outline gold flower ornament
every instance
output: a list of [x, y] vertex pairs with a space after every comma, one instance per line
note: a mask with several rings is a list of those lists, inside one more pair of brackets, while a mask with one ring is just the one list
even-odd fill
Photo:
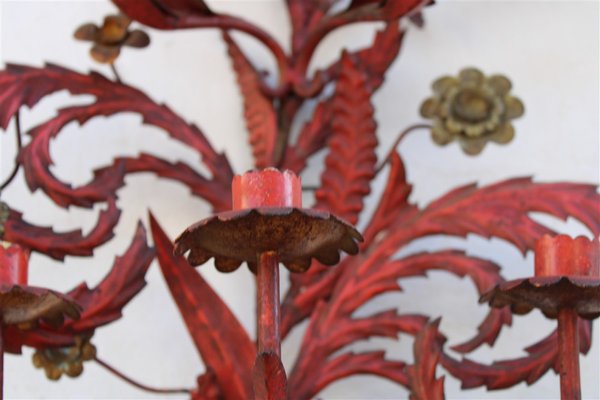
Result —
[[92, 23], [88, 23], [79, 27], [74, 34], [74, 37], [79, 40], [93, 42], [94, 44], [90, 52], [93, 59], [99, 63], [112, 64], [120, 54], [121, 47], [126, 46], [138, 48], [142, 48], [148, 46], [150, 42], [148, 35], [144, 32], [140, 30], [129, 31], [131, 20], [123, 14], [116, 15], [109, 15], [105, 17], [102, 27], [99, 27]]
[[481, 152], [488, 141], [505, 144], [511, 141], [514, 136], [514, 129], [510, 121], [524, 114], [524, 105], [519, 99], [509, 94], [513, 84], [503, 75], [494, 75], [487, 77], [480, 71], [474, 68], [467, 68], [460, 71], [458, 77], [445, 76], [438, 79], [431, 85], [435, 95], [427, 99], [422, 103], [420, 112], [423, 117], [433, 120], [434, 124], [431, 131], [433, 140], [440, 145], [445, 145], [453, 141], [458, 141], [464, 152], [470, 155], [475, 155]]
[[38, 368], [43, 368], [48, 379], [57, 380], [64, 374], [73, 377], [79, 376], [83, 371], [83, 362], [94, 359], [96, 355], [96, 349], [94, 345], [90, 343], [90, 337], [86, 337], [76, 336], [74, 345], [69, 347], [51, 348], [40, 350], [36, 350], [32, 358], [34, 366]]

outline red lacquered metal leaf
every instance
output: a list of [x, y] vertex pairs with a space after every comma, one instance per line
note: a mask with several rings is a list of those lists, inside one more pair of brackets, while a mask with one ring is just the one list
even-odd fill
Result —
[[291, 170], [298, 174], [305, 168], [309, 157], [326, 146], [328, 137], [331, 133], [332, 112], [331, 99], [327, 99], [319, 103], [316, 107], [311, 119], [302, 127], [297, 140], [293, 146], [289, 146], [286, 150], [286, 154], [284, 158], [282, 168]]
[[175, 29], [177, 19], [160, 8], [154, 0], [138, 0], [134, 1], [122, 0], [112, 0], [115, 5], [125, 14], [132, 19], [148, 26], [159, 29]]
[[[230, 185], [234, 175], [233, 171], [225, 154], [216, 152], [201, 130], [194, 124], [189, 124], [165, 105], [158, 105], [147, 99], [153, 104], [148, 104], [149, 108], [148, 111], [143, 113], [143, 122], [149, 124], [162, 128], [173, 138], [195, 149], [202, 156], [202, 161], [213, 175], [211, 181], [219, 186], [218, 194], [219, 198], [217, 203], [212, 204], [215, 212], [227, 210], [231, 208], [230, 189]], [[216, 190], [216, 186], [213, 186], [212, 190]]]
[[264, 400], [279, 400], [288, 398], [287, 382], [284, 368], [279, 357], [275, 354], [271, 353], [262, 353], [257, 358], [254, 368], [253, 376], [254, 398]]
[[410, 400], [440, 400], [444, 399], [444, 377], [436, 378], [436, 369], [438, 365], [440, 357], [440, 341], [438, 331], [440, 318], [428, 324], [416, 337], [414, 345], [414, 365], [407, 367], [407, 373], [409, 378], [411, 393]]
[[105, 325], [118, 319], [122, 316], [122, 310], [142, 289], [145, 285], [145, 274], [154, 256], [154, 250], [147, 245], [145, 228], [139, 223], [135, 235], [127, 251], [120, 257], [116, 257], [112, 269], [107, 275], [95, 288], [89, 289], [85, 282], [69, 292], [68, 296], [77, 302], [83, 308], [80, 320], [67, 320], [64, 325], [58, 328], [42, 325], [38, 329], [30, 331], [11, 330], [9, 335], [5, 336], [12, 352], [19, 352], [22, 345], [40, 348], [72, 345], [75, 335], [92, 333], [99, 326]]
[[286, 2], [292, 26], [292, 51], [297, 52], [301, 49], [307, 37], [320, 21], [327, 13], [328, 9], [332, 6], [334, 2], [315, 2], [303, 0], [289, 0]]
[[[556, 331], [535, 345], [527, 347], [528, 356], [507, 360], [497, 361], [489, 365], [479, 363], [465, 358], [459, 361], [442, 352], [441, 363], [447, 371], [462, 382], [462, 388], [472, 388], [484, 386], [489, 390], [497, 390], [510, 387], [522, 382], [531, 385], [545, 374], [551, 368], [557, 371], [558, 363], [558, 339]], [[590, 340], [591, 322], [579, 319], [580, 351], [585, 354], [589, 350], [591, 342]]]
[[327, 386], [335, 381], [351, 376], [359, 374], [367, 374], [374, 375], [385, 378], [404, 386], [408, 386], [408, 378], [404, 371], [406, 363], [399, 361], [385, 360], [385, 352], [381, 351], [375, 351], [357, 354], [352, 352], [345, 353], [330, 359], [322, 365], [315, 365], [314, 368], [318, 370], [318, 374], [314, 375], [314, 381], [298, 378], [293, 383], [290, 378], [290, 398], [295, 399], [308, 399], [313, 398], [322, 390]]
[[23, 164], [27, 182], [31, 190], [41, 188], [59, 205], [66, 207], [70, 205], [89, 207], [96, 202], [103, 201], [123, 185], [123, 175], [126, 171], [125, 165], [122, 172], [117, 165], [108, 170], [104, 169], [96, 171], [93, 181], [83, 186], [76, 188], [57, 179], [50, 171], [52, 161], [49, 148], [50, 140], [58, 135], [64, 126], [72, 121], [83, 124], [96, 116], [108, 116], [127, 111], [142, 114], [143, 122], [162, 128], [172, 137], [195, 149], [202, 157], [205, 164], [213, 175], [209, 189], [197, 191], [204, 193], [213, 192], [207, 198], [219, 212], [230, 207], [229, 186], [233, 173], [226, 157], [222, 154], [216, 153], [203, 134], [195, 125], [186, 123], [183, 119], [164, 105], [157, 104], [142, 92], [130, 86], [109, 80], [99, 74], [93, 72], [87, 75], [82, 74], [52, 65], [41, 68], [9, 65], [6, 70], [0, 72], [0, 87], [3, 91], [0, 97], [0, 122], [7, 123], [21, 105], [32, 106], [44, 96], [59, 90], [67, 90], [72, 94], [89, 94], [96, 97], [96, 101], [88, 105], [65, 108], [59, 111], [58, 115], [30, 130], [32, 141], [21, 151], [20, 160]]
[[412, 190], [412, 186], [406, 180], [406, 174], [403, 161], [396, 151], [394, 152], [390, 160], [390, 170], [385, 188], [378, 205], [364, 233], [365, 241], [363, 247], [368, 247], [373, 241], [377, 235], [383, 232], [397, 219], [405, 218], [418, 211], [416, 206], [408, 204], [408, 198]]
[[[310, 323], [306, 331], [301, 353], [290, 376], [290, 385], [314, 381], [321, 371], [315, 367], [324, 363], [330, 354], [355, 341], [377, 335], [393, 337], [399, 332], [405, 332], [414, 335], [421, 331], [427, 321], [426, 317], [396, 315], [394, 310], [361, 319], [351, 319], [354, 311], [379, 294], [400, 289], [397, 280], [406, 277], [425, 274], [427, 270], [437, 269], [450, 272], [461, 276], [469, 275], [481, 293], [501, 279], [498, 267], [489, 261], [468, 257], [463, 253], [455, 251], [444, 251], [436, 253], [424, 253], [397, 260], [386, 262], [375, 254], [364, 253], [349, 259], [342, 268], [338, 267], [341, 275], [329, 287], [313, 291], [311, 287], [295, 299], [300, 299], [313, 296], [324, 296], [324, 290], [330, 289], [328, 303], [322, 302], [313, 310]], [[472, 340], [476, 344], [494, 340], [500, 328], [485, 331]]]
[[466, 255], [462, 250], [446, 250], [432, 253], [426, 252], [420, 253], [392, 261], [382, 266], [374, 266], [364, 272], [363, 279], [360, 285], [369, 286], [373, 283], [385, 280], [391, 280], [395, 281], [402, 278], [423, 275], [432, 270], [439, 270], [454, 274], [460, 277], [469, 276], [475, 285], [480, 295], [484, 293], [498, 283], [504, 281], [500, 274], [500, 267], [490, 261]]
[[186, 15], [209, 16], [214, 14], [208, 6], [205, 1], [201, 0], [153, 0], [153, 2], [163, 10], [174, 15]]
[[413, 335], [417, 334], [427, 322], [427, 318], [421, 315], [401, 315], [394, 309], [375, 314], [371, 316], [367, 317], [351, 319], [341, 319], [335, 324], [336, 328], [326, 334], [327, 348], [325, 351], [331, 354], [340, 349], [357, 341], [367, 339], [373, 337], [385, 337], [396, 339], [400, 333], [407, 333]]
[[417, 13], [425, 6], [433, 2], [432, 0], [388, 0], [385, 1], [381, 11], [383, 16], [388, 19], [397, 19], [402, 17], [415, 15]]
[[[344, 316], [352, 313], [375, 296], [390, 291], [401, 290], [397, 282], [401, 278], [423, 275], [430, 270], [448, 271], [461, 277], [470, 276], [480, 294], [504, 279], [499, 275], [500, 268], [489, 261], [468, 256], [461, 251], [443, 251], [435, 253], [422, 253], [385, 263], [378, 263], [361, 255], [347, 259], [336, 269], [338, 276], [334, 279], [328, 275], [307, 289], [293, 297], [287, 298], [282, 309], [282, 327], [286, 333], [294, 319], [310, 315], [318, 301], [328, 298], [332, 293], [337, 282], [335, 301], [339, 306], [331, 306]], [[493, 343], [503, 326], [511, 323], [510, 312], [504, 310], [490, 310], [491, 317], [486, 318], [480, 327], [478, 335], [468, 341], [468, 344], [464, 344], [462, 350], [473, 349], [484, 343]], [[347, 278], [343, 281], [338, 281], [339, 275], [346, 270]]]
[[50, 157], [49, 143], [52, 138], [56, 137], [67, 124], [74, 121], [81, 123], [94, 115], [104, 115], [120, 111], [120, 106], [112, 104], [104, 106], [97, 103], [95, 106], [74, 107], [60, 110], [57, 116], [31, 130], [29, 134], [33, 140], [20, 152], [19, 159], [23, 165], [28, 186], [32, 192], [40, 188], [58, 205], [65, 207], [76, 205], [83, 207], [91, 207], [94, 203], [102, 201], [109, 197], [114, 195], [115, 190], [123, 185], [124, 172], [123, 168], [115, 168], [111, 174], [97, 172], [92, 182], [74, 189], [70, 184], [64, 183], [57, 179], [50, 171], [50, 166], [54, 163]]
[[83, 332], [111, 322], [121, 317], [123, 308], [135, 295], [139, 293], [146, 284], [145, 275], [154, 257], [155, 251], [147, 245], [146, 232], [142, 224], [138, 223], [137, 230], [130, 246], [124, 255], [116, 258], [111, 271], [95, 289], [90, 289], [84, 283], [67, 294], [73, 298], [84, 308], [81, 319], [72, 323], [68, 328], [74, 331]]
[[389, 310], [372, 316], [356, 319], [352, 318], [353, 310], [346, 308], [344, 302], [347, 297], [335, 294], [328, 303], [320, 302], [315, 308], [312, 313], [309, 325], [306, 330], [302, 346], [303, 351], [299, 355], [289, 378], [291, 393], [294, 397], [298, 393], [307, 396], [312, 396], [334, 380], [357, 373], [373, 374], [397, 381], [404, 375], [401, 363], [378, 360], [377, 366], [371, 369], [367, 367], [361, 372], [352, 372], [356, 366], [350, 368], [349, 372], [343, 368], [341, 358], [330, 359], [334, 354], [342, 348], [359, 340], [364, 340], [374, 336], [397, 338], [399, 333], [416, 334], [423, 328], [428, 321], [427, 317], [419, 315], [398, 315], [396, 310]]
[[407, 386], [407, 378], [404, 372], [405, 363], [398, 361], [385, 360], [385, 352], [380, 351], [369, 352], [356, 354], [352, 352], [346, 353], [331, 359], [325, 369], [325, 373], [317, 383], [317, 388], [324, 388], [327, 384], [339, 379], [357, 374], [369, 374], [379, 376], [393, 381], [403, 386]]
[[[295, 324], [301, 321], [311, 313], [317, 303], [328, 298], [341, 272], [347, 268], [345, 264], [347, 260], [342, 260], [342, 264], [334, 269], [327, 269], [315, 262], [306, 274], [290, 276], [291, 284], [282, 305], [282, 335], [286, 334]], [[365, 242], [362, 247], [366, 248], [396, 220], [410, 217], [417, 212], [417, 207], [408, 204], [408, 197], [412, 188], [406, 181], [404, 166], [399, 154], [393, 153], [390, 164], [391, 166], [385, 190], [365, 232]]]
[[373, 108], [370, 102], [371, 94], [366, 87], [365, 78], [346, 53], [342, 60], [343, 68], [332, 103], [332, 133], [328, 143], [329, 153], [325, 161], [326, 168], [321, 177], [321, 188], [315, 194], [317, 201], [314, 208], [327, 210], [346, 220], [352, 224], [356, 224], [359, 214], [363, 207], [363, 199], [370, 191], [370, 182], [374, 175], [376, 159], [375, 150], [377, 143], [375, 132], [376, 125], [373, 116]]
[[[459, 189], [418, 214], [415, 209], [401, 219], [392, 218], [389, 230], [367, 253], [347, 260], [347, 264], [328, 275], [323, 275], [320, 281], [312, 281], [301, 290], [291, 287], [296, 291], [284, 304], [283, 322], [302, 320], [303, 304], [314, 304], [320, 300], [330, 299], [327, 307], [323, 306], [312, 311], [314, 320], [325, 321], [331, 327], [340, 322], [341, 318], [379, 293], [398, 289], [397, 279], [405, 273], [409, 276], [422, 273], [429, 269], [438, 267], [460, 275], [467, 274], [474, 280], [480, 292], [500, 279], [497, 266], [485, 266], [487, 262], [451, 252], [439, 255], [439, 259], [430, 255], [422, 255], [409, 260], [404, 265], [402, 259], [394, 262], [407, 268], [402, 271], [384, 267], [386, 260], [403, 245], [418, 237], [436, 233], [466, 232], [476, 227], [476, 232], [482, 232], [481, 226], [494, 231], [494, 222], [503, 216], [508, 221], [512, 218], [529, 218], [527, 214], [530, 210], [547, 212], [557, 216], [574, 215], [595, 232], [599, 223], [593, 215], [598, 203], [598, 196], [592, 186], [575, 184], [533, 184], [528, 180], [516, 179], [479, 190], [473, 187]], [[504, 311], [500, 314], [493, 313], [481, 324], [479, 332], [474, 338], [458, 346], [460, 351], [470, 351], [484, 343], [493, 343], [499, 333], [502, 326], [510, 322], [510, 316]], [[324, 342], [322, 326], [314, 332], [309, 324], [306, 337], [320, 337]], [[540, 228], [525, 230], [522, 235], [530, 235], [546, 228], [530, 220], [531, 224]], [[484, 223], [458, 221], [456, 227], [449, 221], [468, 218], [481, 218]], [[312, 368], [315, 364], [308, 355], [300, 371]], [[540, 362], [531, 368], [544, 369], [544, 361], [540, 355]], [[445, 220], [443, 226], [432, 222], [429, 218], [436, 220], [441, 217]], [[456, 265], [448, 266], [446, 262], [456, 259]], [[302, 354], [319, 354], [313, 350]], [[518, 376], [510, 382], [519, 381]], [[541, 199], [549, 199], [548, 204]]]
[[[403, 36], [396, 21], [388, 24], [384, 30], [378, 32], [371, 47], [354, 52], [348, 54], [366, 76], [367, 84], [370, 91], [375, 92], [383, 82], [383, 76], [396, 57], [400, 49]], [[331, 133], [332, 113], [331, 99], [327, 99], [320, 102], [317, 106], [310, 121], [304, 125], [295, 144], [287, 148], [283, 168], [290, 169], [298, 173], [304, 169], [308, 158], [324, 147]], [[338, 78], [342, 68], [339, 60], [325, 70], [329, 80], [334, 80]]]
[[188, 264], [182, 256], [173, 256], [173, 245], [151, 214], [150, 216], [151, 226], [159, 263], [168, 286], [174, 299], [177, 304], [197, 348], [205, 364], [215, 373], [220, 389], [226, 398], [237, 399], [249, 399], [253, 397], [251, 372], [255, 357], [255, 347], [242, 326], [228, 308], [197, 271]]
[[[422, 253], [396, 260], [380, 266], [374, 265], [368, 270], [364, 271], [364, 277], [358, 287], [350, 288], [358, 292], [369, 292], [369, 294], [380, 293], [387, 290], [393, 290], [398, 279], [426, 274], [429, 270], [437, 270], [449, 272], [461, 277], [468, 276], [474, 283], [480, 295], [503, 280], [500, 274], [500, 268], [490, 261], [468, 256], [463, 251], [442, 251], [434, 253]], [[507, 308], [496, 310], [490, 309], [489, 314], [479, 327], [477, 335], [468, 341], [453, 348], [455, 351], [470, 352], [484, 343], [493, 344], [500, 333], [501, 329], [504, 325], [510, 325], [512, 321], [511, 314]], [[346, 303], [346, 307], [357, 307], [370, 299], [366, 297], [356, 296]]]
[[249, 135], [249, 139], [255, 160], [256, 168], [264, 168], [272, 165], [276, 139], [278, 130], [277, 123], [277, 115], [273, 105], [273, 101], [264, 94], [261, 89], [261, 76], [246, 57], [229, 34], [224, 32], [223, 36], [228, 48], [228, 53], [231, 58], [243, 99], [245, 120]]
[[86, 76], [75, 74], [65, 68], [48, 63], [44, 68], [37, 68], [14, 64], [7, 64], [5, 69], [0, 71], [0, 127], [5, 130], [10, 120], [21, 106], [33, 107], [42, 98], [57, 91], [65, 89], [74, 94], [88, 93], [97, 96], [97, 92], [92, 89], [101, 82], [107, 80], [99, 74], [93, 74]]
[[582, 222], [596, 237], [600, 232], [600, 219], [598, 219], [598, 209], [600, 205], [600, 196], [593, 185], [573, 183], [533, 183], [530, 178], [516, 178], [478, 189], [476, 185], [467, 185], [454, 190], [428, 206], [421, 212], [413, 217], [395, 221], [392, 226], [394, 230], [385, 238], [383, 246], [396, 249], [417, 238], [434, 234], [442, 234], [462, 236], [472, 233], [487, 237], [498, 237], [508, 241], [520, 249], [523, 253], [534, 248], [536, 242], [542, 235], [553, 233], [550, 229], [532, 219], [529, 214], [533, 212], [545, 213], [563, 219], [572, 217]]
[[351, 0], [350, 4], [349, 5], [349, 9], [353, 9], [361, 7], [372, 4], [378, 5], [378, 6], [384, 2], [377, 0]]
[[180, 161], [173, 163], [150, 154], [142, 153], [135, 157], [121, 157], [115, 158], [113, 164], [109, 166], [101, 168], [95, 171], [95, 175], [111, 175], [119, 173], [121, 169], [123, 174], [151, 172], [162, 178], [166, 178], [174, 180], [185, 185], [190, 189], [191, 193], [206, 200], [213, 206], [215, 210], [225, 210], [230, 208], [231, 204], [231, 196], [229, 190], [224, 190], [225, 188], [217, 181], [208, 179], [202, 175], [185, 163]]
[[[339, 274], [336, 269], [326, 270], [317, 264], [311, 267], [308, 273], [301, 276], [290, 276], [291, 283], [290, 290], [286, 294], [282, 312], [283, 317], [282, 326], [284, 335], [294, 325], [304, 319], [319, 299], [327, 299]], [[299, 173], [304, 168], [309, 157], [324, 147], [332, 131], [331, 124], [334, 116], [333, 109], [333, 98], [318, 103], [312, 118], [303, 128], [295, 145], [287, 148], [283, 166]], [[394, 59], [380, 54], [396, 55], [400, 48], [402, 36], [397, 23], [387, 24], [385, 31], [378, 32], [372, 47], [350, 54], [357, 66], [367, 72], [367, 84], [374, 92], [383, 81], [383, 75]], [[393, 209], [405, 203], [411, 188], [405, 183], [404, 170], [400, 157], [396, 154], [392, 160], [393, 167], [384, 196], [373, 220], [373, 226], [366, 233], [366, 240], [363, 248], [367, 246], [381, 230], [390, 225], [395, 218], [405, 218], [416, 212], [416, 207]], [[333, 78], [338, 78], [341, 68], [342, 60], [329, 67], [327, 73]], [[388, 207], [383, 211], [382, 206]], [[298, 296], [305, 297], [297, 300]], [[333, 211], [339, 214], [339, 210]]]
[[160, 29], [178, 29], [178, 17], [209, 17], [215, 15], [203, 0], [138, 0], [134, 1], [122, 0], [112, 0], [117, 7], [130, 18], [145, 25]]
[[400, 25], [397, 20], [387, 24], [384, 30], [378, 31], [371, 47], [361, 50], [356, 53], [356, 59], [363, 70], [369, 77], [368, 81], [371, 90], [376, 90], [383, 82], [383, 78], [386, 72], [397, 57], [399, 53], [404, 35], [404, 31], [400, 31]]
[[[378, 31], [371, 46], [349, 54], [352, 59], [367, 77], [367, 83], [369, 90], [373, 92], [379, 88], [383, 82], [385, 74], [398, 55], [401, 47], [405, 32], [401, 30], [398, 21], [392, 21], [382, 30]], [[338, 77], [344, 68], [340, 60], [329, 66], [326, 70], [327, 75], [332, 77]]]
[[[97, 170], [94, 175], [94, 179], [89, 183], [80, 187], [73, 188], [70, 184], [62, 182], [51, 173], [50, 167], [53, 163], [50, 157], [49, 144], [50, 137], [56, 136], [65, 125], [73, 120], [69, 111], [61, 110], [58, 116], [29, 132], [34, 139], [20, 152], [19, 159], [25, 169], [25, 177], [29, 188], [32, 192], [41, 188], [56, 204], [65, 208], [72, 205], [83, 207], [92, 207], [95, 203], [103, 201], [109, 197], [114, 197], [116, 190], [124, 185], [124, 169], [122, 165], [118, 165], [107, 174]], [[87, 106], [80, 110], [88, 114]]]
[[484, 343], [486, 343], [493, 346], [500, 333], [503, 326], [511, 326], [512, 322], [512, 314], [509, 307], [507, 307], [500, 309], [490, 309], [487, 316], [478, 327], [478, 333], [472, 338], [458, 345], [452, 346], [452, 350], [462, 353], [466, 353], [471, 352], [476, 349]]
[[290, 274], [290, 286], [285, 296], [281, 306], [281, 334], [284, 338], [295, 325], [309, 317], [319, 302], [327, 300], [331, 294], [335, 283], [351, 258], [344, 258], [339, 265], [334, 268], [328, 268], [313, 260], [309, 270], [302, 274]]
[[213, 371], [208, 368], [205, 373], [197, 377], [197, 386], [195, 390], [191, 394], [191, 400], [218, 400], [222, 399], [222, 393], [220, 389], [215, 375]]
[[100, 212], [96, 225], [85, 237], [80, 230], [76, 230], [62, 233], [56, 233], [51, 228], [34, 226], [24, 221], [20, 213], [14, 210], [10, 210], [8, 219], [4, 225], [4, 234], [1, 239], [9, 242], [16, 243], [22, 246], [60, 260], [64, 259], [65, 255], [88, 256], [92, 255], [95, 248], [111, 239], [114, 235], [113, 230], [119, 219], [120, 211], [116, 208], [116, 198], [109, 198], [107, 209]]

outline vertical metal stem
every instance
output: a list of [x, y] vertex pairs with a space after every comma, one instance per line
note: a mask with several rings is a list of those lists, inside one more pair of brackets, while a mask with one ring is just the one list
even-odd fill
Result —
[[2, 321], [2, 317], [0, 314], [0, 400], [4, 398], [3, 386], [4, 376], [3, 372], [5, 371], [3, 369], [4, 365], [4, 351], [3, 330], [4, 327]]
[[580, 380], [579, 357], [579, 342], [578, 317], [575, 311], [569, 308], [564, 308], [559, 310], [558, 315], [559, 362], [560, 368], [560, 376], [561, 400], [581, 400]]
[[18, 157], [20, 152], [22, 148], [22, 138], [20, 118], [20, 112], [21, 111], [17, 110], [14, 116], [15, 124], [15, 128], [16, 146], [17, 146], [15, 158], [14, 166], [10, 174], [0, 186], [0, 192], [5, 189], [16, 176], [20, 167], [21, 163], [19, 161]]
[[257, 271], [258, 332], [258, 353], [273, 353], [280, 357], [280, 334], [279, 330], [280, 318], [279, 312], [280, 308], [279, 291], [279, 273], [278, 258], [276, 252], [263, 252], [259, 256]]
[[122, 83], [122, 81], [120, 75], [117, 70], [115, 65], [113, 64], [115, 63], [110, 63], [110, 67], [115, 77], [115, 78], [118, 83]]

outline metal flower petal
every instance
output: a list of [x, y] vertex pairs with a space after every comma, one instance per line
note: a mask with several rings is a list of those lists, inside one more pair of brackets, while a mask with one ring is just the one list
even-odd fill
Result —
[[91, 23], [87, 23], [78, 27], [74, 34], [74, 37], [79, 40], [86, 41], [95, 41], [100, 30], [95, 24]]
[[113, 63], [120, 53], [121, 47], [125, 46], [137, 48], [142, 48], [148, 46], [150, 42], [149, 36], [144, 32], [140, 30], [129, 31], [131, 21], [128, 17], [122, 14], [106, 16], [101, 27], [91, 23], [87, 23], [81, 26], [75, 31], [74, 36], [77, 40], [90, 41], [95, 43], [90, 52], [93, 59], [100, 63]]
[[96, 349], [94, 345], [90, 343], [90, 336], [84, 337], [76, 336], [74, 346], [42, 349], [39, 349], [33, 354], [32, 359], [34, 366], [38, 368], [43, 368], [48, 379], [53, 380], [58, 380], [64, 374], [71, 377], [78, 377], [83, 371], [83, 362], [94, 359], [96, 355]]
[[524, 112], [523, 103], [517, 98], [510, 95], [512, 85], [509, 79], [501, 75], [494, 75], [487, 77], [476, 68], [467, 68], [460, 71], [457, 77], [443, 76], [432, 83], [433, 96], [425, 100], [421, 105], [420, 112], [423, 117], [433, 120], [432, 138], [438, 145], [445, 145], [453, 141], [458, 141], [462, 149], [466, 154], [473, 155], [479, 154], [488, 142], [492, 141], [499, 144], [506, 144], [514, 138], [514, 129], [510, 120], [521, 116]]
[[150, 39], [148, 35], [143, 31], [139, 30], [135, 30], [130, 32], [126, 38], [123, 43], [126, 46], [137, 48], [143, 48], [149, 45]]
[[106, 45], [100, 44], [96, 44], [90, 49], [90, 54], [94, 60], [100, 63], [113, 63], [120, 54], [120, 47], [118, 46]]

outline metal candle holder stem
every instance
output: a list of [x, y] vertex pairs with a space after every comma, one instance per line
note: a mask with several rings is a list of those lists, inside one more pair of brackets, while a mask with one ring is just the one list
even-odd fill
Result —
[[525, 314], [537, 307], [549, 318], [556, 318], [558, 323], [558, 354], [561, 394], [563, 400], [581, 400], [579, 357], [580, 344], [578, 322], [579, 318], [594, 319], [600, 316], [600, 244], [597, 240], [591, 241], [584, 237], [572, 238], [563, 234], [553, 237], [546, 235], [537, 242], [535, 253], [535, 277], [515, 280], [497, 286], [482, 297], [481, 302], [489, 302], [492, 307], [510, 306], [512, 311], [517, 314]]
[[279, 399], [287, 397], [287, 384], [285, 371], [280, 359], [279, 273], [278, 264], [283, 263], [291, 272], [304, 272], [309, 268], [313, 257], [323, 264], [332, 265], [338, 263], [340, 249], [352, 255], [358, 252], [357, 241], [362, 241], [362, 236], [349, 224], [326, 212], [302, 209], [300, 179], [291, 172], [270, 168], [235, 176], [232, 183], [233, 211], [221, 213], [192, 225], [175, 242], [175, 250], [179, 255], [189, 251], [188, 260], [193, 265], [199, 265], [214, 257], [216, 268], [223, 272], [229, 272], [238, 268], [245, 261], [251, 270], [257, 274], [257, 321], [258, 328], [257, 339], [258, 351], [253, 373], [254, 394], [257, 399]]

